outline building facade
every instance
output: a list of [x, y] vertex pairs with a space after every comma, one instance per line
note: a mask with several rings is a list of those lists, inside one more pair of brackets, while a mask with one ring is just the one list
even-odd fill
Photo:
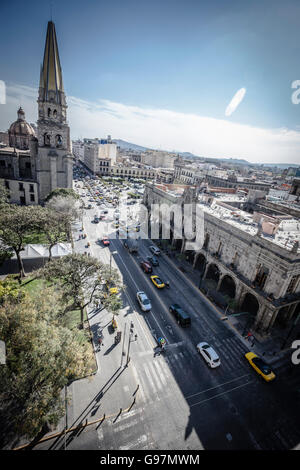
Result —
[[37, 131], [25, 119], [25, 113], [21, 107], [18, 111], [18, 119], [10, 127], [8, 132], [9, 146], [0, 148], [0, 177], [10, 192], [10, 201], [19, 204], [33, 204], [42, 203], [48, 194], [53, 190], [60, 187], [67, 188], [72, 188], [72, 171], [73, 161], [69, 127], [66, 118], [66, 102], [54, 23], [51, 20], [48, 24], [43, 62], [41, 68], [38, 101], [38, 112]]
[[[198, 195], [194, 189], [193, 201], [195, 214], [197, 204], [204, 212], [204, 242], [202, 248], [196, 251], [186, 251], [186, 238], [176, 239], [171, 225], [170, 240], [173, 246], [187, 255], [194, 269], [199, 271], [199, 282], [207, 283], [212, 292], [223, 295], [236, 311], [248, 313], [252, 328], [263, 336], [269, 334], [275, 326], [284, 326], [299, 316], [300, 308], [300, 251], [299, 247], [300, 229], [300, 221], [289, 216], [277, 218], [274, 229], [273, 221], [261, 214], [254, 217], [246, 212], [208, 195]], [[151, 212], [151, 205], [163, 203], [170, 205], [184, 203], [186, 190], [182, 192], [176, 192], [176, 186], [146, 184], [143, 202]]]

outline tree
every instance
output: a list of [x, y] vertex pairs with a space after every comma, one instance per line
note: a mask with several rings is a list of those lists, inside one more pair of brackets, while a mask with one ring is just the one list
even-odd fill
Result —
[[91, 371], [92, 354], [82, 339], [82, 334], [77, 329], [70, 330], [60, 323], [60, 313], [62, 308], [58, 293], [48, 287], [43, 289], [43, 295], [38, 295], [31, 297], [27, 294], [17, 300], [9, 297], [0, 307], [0, 338], [5, 340], [6, 350], [6, 364], [0, 366], [0, 419], [1, 425], [0, 438], [2, 446], [10, 441], [15, 435], [33, 437], [48, 423], [56, 425], [64, 413], [64, 408], [61, 393], [62, 388], [72, 379], [85, 375]]
[[5, 187], [2, 181], [0, 181], [0, 207], [8, 203], [8, 200], [9, 192]]
[[49, 261], [52, 257], [52, 251], [53, 246], [60, 242], [65, 235], [69, 233], [70, 229], [70, 219], [65, 215], [61, 213], [55, 211], [49, 208], [43, 208], [39, 222], [40, 228], [44, 233], [46, 237], [49, 244]]
[[[79, 309], [81, 316], [81, 328], [84, 324], [84, 311], [87, 306], [91, 305], [95, 305], [100, 301], [108, 305], [111, 303], [110, 296], [104, 297], [106, 283], [109, 282], [115, 285], [120, 284], [120, 277], [115, 269], [110, 270], [107, 266], [102, 264], [96, 259], [92, 257], [88, 257], [83, 254], [71, 254], [61, 258], [53, 259], [43, 268], [39, 271], [39, 275], [45, 278], [50, 282], [54, 282], [59, 284], [63, 292], [63, 297], [65, 302], [69, 309]], [[114, 307], [116, 310], [116, 303]]]
[[75, 199], [70, 196], [65, 196], [57, 195], [52, 198], [46, 203], [46, 207], [47, 207], [57, 212], [63, 216], [67, 217], [70, 221], [74, 221], [80, 217], [81, 211], [80, 213], [81, 208], [81, 204], [80, 200]]
[[80, 196], [71, 188], [57, 188], [50, 193], [48, 195], [45, 199], [45, 202], [47, 202], [51, 200], [54, 197], [60, 196], [65, 197], [71, 197], [74, 199], [80, 199]]
[[30, 232], [34, 232], [38, 226], [40, 218], [41, 210], [42, 208], [38, 206], [17, 206], [7, 205], [4, 210], [0, 211], [0, 241], [7, 247], [12, 249], [16, 254], [19, 267], [20, 278], [25, 277], [25, 273], [22, 259], [21, 258], [21, 251], [24, 250], [25, 242], [25, 238]]

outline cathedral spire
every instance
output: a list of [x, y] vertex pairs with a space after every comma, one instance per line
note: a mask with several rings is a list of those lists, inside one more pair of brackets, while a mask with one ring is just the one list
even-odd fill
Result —
[[41, 101], [54, 102], [58, 104], [63, 104], [61, 94], [64, 94], [61, 68], [56, 37], [55, 26], [53, 22], [49, 21], [48, 23], [46, 39], [43, 62], [40, 75], [40, 94], [39, 98]]

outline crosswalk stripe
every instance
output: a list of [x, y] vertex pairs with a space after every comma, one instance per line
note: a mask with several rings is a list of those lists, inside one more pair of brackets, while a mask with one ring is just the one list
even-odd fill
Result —
[[147, 400], [147, 398], [144, 389], [143, 385], [141, 385], [141, 380], [135, 367], [133, 363], [132, 366], [132, 371], [135, 378], [137, 384], [139, 384], [138, 397], [137, 399], [139, 399], [141, 395], [142, 401], [146, 402]]
[[153, 365], [154, 364], [149, 363], [148, 364], [150, 371], [152, 371], [152, 376], [154, 379], [154, 380], [156, 383], [159, 390], [163, 390], [161, 389], [163, 388], [161, 383], [160, 382], [155, 369]]
[[149, 382], [152, 388], [154, 394], [156, 394], [156, 389], [154, 383], [153, 383], [151, 375], [145, 363], [143, 366], [145, 374], [146, 374]]
[[154, 368], [156, 368], [158, 374], [163, 385], [164, 386], [168, 385], [167, 384], [166, 378], [165, 377], [164, 372], [161, 371], [161, 363], [160, 366], [156, 360], [153, 364], [154, 364]]

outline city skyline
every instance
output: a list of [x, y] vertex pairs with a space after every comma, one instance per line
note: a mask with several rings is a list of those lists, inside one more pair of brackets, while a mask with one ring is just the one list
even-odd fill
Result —
[[[184, 10], [182, 2], [167, 2], [159, 11], [156, 2], [150, 7], [142, 3], [137, 9], [135, 2], [129, 2], [125, 12], [116, 1], [111, 6], [87, 4], [85, 12], [79, 16], [79, 4], [75, 3], [71, 13], [67, 16], [69, 1], [64, 1], [58, 13], [58, 5], [53, 4], [53, 20], [56, 25], [68, 106], [68, 116], [73, 138], [111, 135], [115, 138], [152, 148], [190, 152], [200, 156], [234, 158], [243, 158], [253, 163], [299, 163], [298, 151], [300, 140], [298, 113], [300, 108], [292, 102], [292, 83], [299, 78], [293, 54], [297, 51], [295, 16], [299, 8], [293, 0], [281, 7], [278, 2], [267, 18], [260, 16], [262, 6], [271, 3], [266, 1], [252, 4], [251, 9], [239, 6], [233, 1], [222, 7], [220, 1], [215, 8], [190, 2]], [[0, 127], [5, 131], [14, 119], [19, 105], [23, 106], [28, 121], [35, 122], [37, 114], [36, 104], [41, 37], [45, 34], [46, 22], [49, 18], [49, 5], [41, 7], [32, 2], [29, 7], [33, 15], [26, 15], [26, 26], [34, 21], [36, 28], [21, 40], [31, 50], [27, 57], [18, 48], [22, 29], [18, 28], [22, 14], [21, 3], [12, 30], [6, 24], [2, 31], [1, 52], [6, 66], [0, 79], [5, 80], [7, 92], [6, 104], [1, 104]], [[282, 47], [278, 49], [278, 61], [261, 62], [269, 55], [272, 40], [272, 49], [282, 41]], [[237, 92], [244, 89], [242, 100], [228, 112], [229, 104]], [[123, 37], [124, 25], [131, 13], [131, 26], [129, 37]], [[178, 24], [180, 19], [182, 25], [176, 40], [172, 27]], [[205, 38], [195, 27], [195, 18], [199, 20], [199, 30], [205, 24]], [[168, 18], [166, 5], [172, 8], [172, 19]], [[223, 46], [213, 50], [212, 44], [223, 42]], [[282, 35], [275, 31], [280, 19]], [[144, 17], [144, 31], [143, 36], [140, 21]], [[239, 49], [232, 46], [239, 37]], [[150, 28], [155, 12], [158, 19]], [[110, 25], [113, 35], [105, 35]], [[4, 47], [4, 34], [10, 45]], [[7, 3], [0, 8], [8, 12]], [[261, 34], [263, 25], [265, 29], [265, 37]], [[205, 68], [198, 63], [201, 57]], [[29, 65], [24, 69], [25, 58]], [[87, 17], [91, 23], [87, 29]], [[77, 35], [78, 27], [83, 34]], [[140, 36], [139, 42], [133, 42]], [[196, 76], [200, 79], [195, 83]]]

